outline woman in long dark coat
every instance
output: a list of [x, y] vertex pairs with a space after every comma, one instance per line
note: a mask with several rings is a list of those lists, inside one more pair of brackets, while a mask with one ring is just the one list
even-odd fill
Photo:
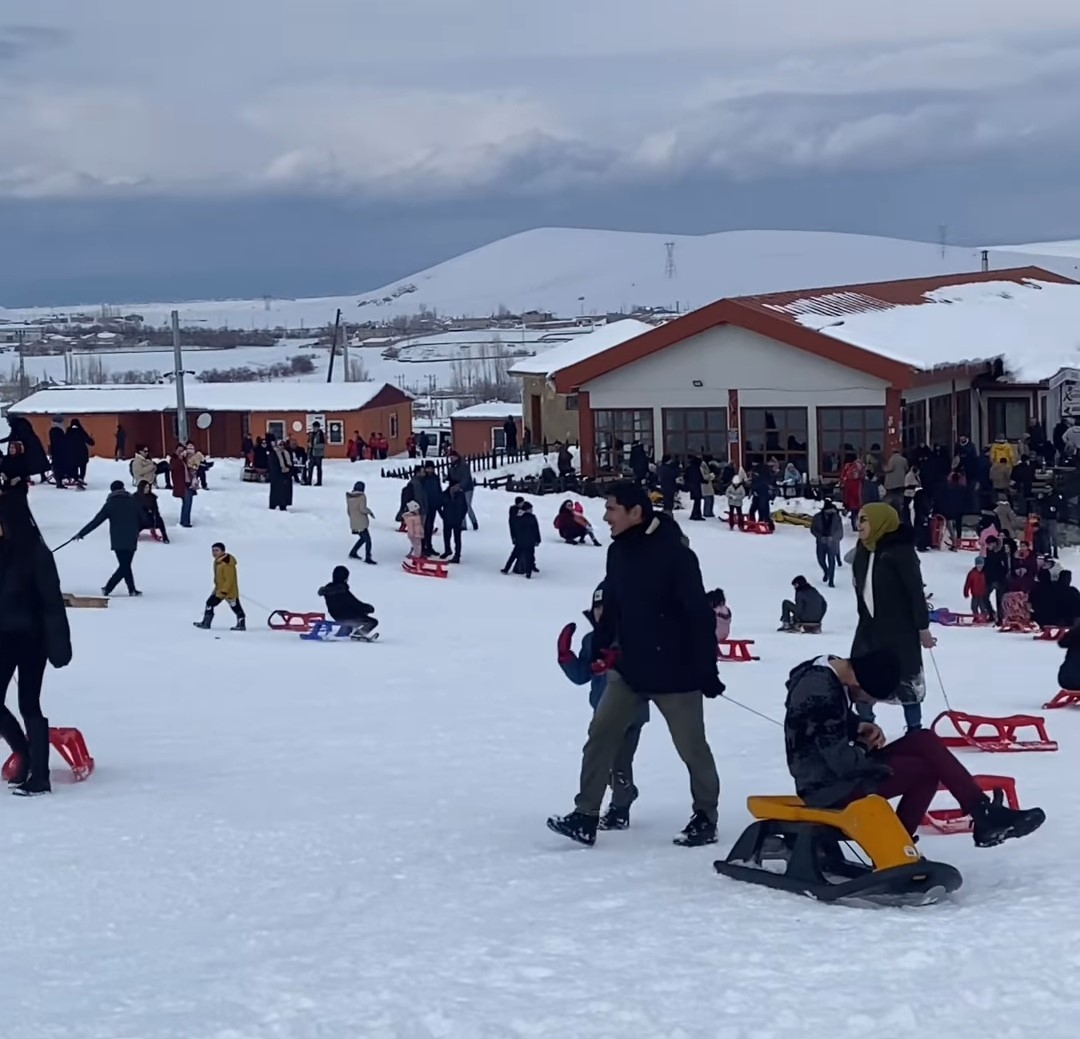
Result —
[[42, 444], [30, 423], [24, 416], [8, 416], [9, 436], [1, 439], [0, 443], [21, 444], [21, 452], [9, 446], [9, 454], [21, 453], [26, 473], [30, 476], [43, 476], [50, 468], [50, 463]]
[[284, 442], [270, 439], [269, 435], [267, 439], [268, 445], [267, 458], [270, 488], [269, 495], [269, 508], [284, 511], [292, 504], [293, 492], [293, 481], [291, 457]]
[[876, 649], [890, 648], [900, 661], [902, 677], [893, 701], [902, 704], [908, 730], [922, 727], [921, 703], [925, 696], [922, 649], [933, 647], [936, 641], [929, 631], [929, 617], [919, 560], [910, 528], [902, 527], [896, 510], [884, 502], [865, 504], [860, 511], [858, 521], [859, 540], [852, 563], [859, 621], [850, 654], [855, 657]]
[[[58, 668], [68, 665], [72, 655], [69, 626], [55, 563], [31, 515], [23, 486], [12, 488], [5, 477], [0, 480], [0, 737], [7, 742], [16, 756], [16, 768], [9, 780], [15, 794], [29, 795], [49, 792], [49, 721], [43, 716], [39, 699], [47, 662]], [[26, 732], [4, 703], [7, 687], [18, 672], [18, 705]]]
[[69, 443], [69, 463], [72, 469], [71, 475], [79, 484], [84, 483], [88, 466], [90, 447], [94, 446], [95, 442], [83, 428], [79, 419], [73, 418], [69, 424], [66, 435]]

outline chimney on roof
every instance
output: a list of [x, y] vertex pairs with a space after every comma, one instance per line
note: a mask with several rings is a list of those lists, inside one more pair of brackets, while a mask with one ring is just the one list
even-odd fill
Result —
[[984, 273], [989, 271], [989, 252], [986, 248], [981, 251], [981, 269]]

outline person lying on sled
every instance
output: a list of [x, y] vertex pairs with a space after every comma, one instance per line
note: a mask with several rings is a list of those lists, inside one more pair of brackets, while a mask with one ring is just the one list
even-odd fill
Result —
[[900, 681], [900, 663], [891, 651], [882, 649], [848, 659], [824, 655], [798, 665], [789, 673], [784, 725], [787, 762], [799, 797], [810, 807], [840, 809], [865, 796], [876, 794], [888, 800], [900, 797], [897, 816], [913, 838], [941, 783], [972, 818], [975, 846], [992, 847], [1008, 839], [1028, 835], [1046, 820], [1040, 808], [1016, 810], [1001, 803], [1001, 792], [996, 790], [993, 801], [981, 790], [968, 771], [931, 730], [914, 729], [890, 744], [877, 724], [861, 721], [853, 709], [857, 703], [870, 703], [889, 698]]
[[340, 624], [338, 637], [354, 636], [360, 638], [368, 638], [379, 624], [378, 620], [373, 616], [374, 607], [357, 599], [349, 587], [349, 571], [346, 567], [339, 565], [332, 570], [332, 581], [318, 589], [318, 594], [324, 598], [327, 612], [332, 619]]

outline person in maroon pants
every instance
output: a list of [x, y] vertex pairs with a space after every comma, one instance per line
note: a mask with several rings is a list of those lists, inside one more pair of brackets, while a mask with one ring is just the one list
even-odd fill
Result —
[[990, 800], [966, 769], [931, 730], [914, 730], [888, 744], [880, 727], [861, 720], [852, 708], [859, 703], [873, 703], [891, 696], [900, 679], [900, 664], [891, 650], [875, 650], [849, 660], [825, 655], [798, 665], [789, 675], [784, 726], [787, 762], [799, 796], [810, 807], [838, 809], [873, 793], [887, 799], [900, 798], [896, 814], [913, 838], [940, 784], [944, 785], [973, 821], [973, 838], [977, 847], [993, 847], [1005, 840], [1030, 834], [1045, 821], [1045, 813], [1039, 808], [1020, 810], [1003, 805], [1000, 790]]

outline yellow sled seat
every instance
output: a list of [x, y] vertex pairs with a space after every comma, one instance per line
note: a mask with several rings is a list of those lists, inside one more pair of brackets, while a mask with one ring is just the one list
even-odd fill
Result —
[[921, 858], [906, 830], [887, 801], [875, 794], [862, 798], [839, 810], [806, 807], [797, 796], [752, 796], [747, 799], [748, 810], [754, 819], [815, 824], [834, 828], [861, 847], [874, 864], [876, 871], [909, 864]]

